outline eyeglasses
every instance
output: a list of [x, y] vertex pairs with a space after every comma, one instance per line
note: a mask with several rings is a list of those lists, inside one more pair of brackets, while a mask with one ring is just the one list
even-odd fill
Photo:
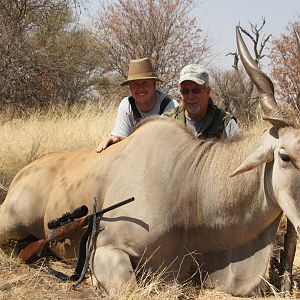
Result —
[[183, 88], [185, 89], [181, 89], [180, 92], [182, 95], [189, 95], [190, 91], [191, 92], [194, 94], [198, 94], [202, 92], [202, 90], [205, 90], [202, 88], [195, 88], [191, 89]]

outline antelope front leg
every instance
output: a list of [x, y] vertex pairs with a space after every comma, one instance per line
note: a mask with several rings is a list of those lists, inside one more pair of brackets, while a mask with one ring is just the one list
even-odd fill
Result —
[[294, 227], [291, 222], [287, 219], [287, 226], [285, 235], [284, 240], [284, 247], [280, 256], [280, 272], [279, 274], [281, 278], [280, 283], [280, 287], [282, 292], [290, 292], [292, 289], [292, 270], [295, 253], [296, 249], [297, 241], [297, 233]]
[[116, 295], [123, 285], [130, 282], [135, 285], [137, 284], [131, 262], [128, 254], [122, 250], [117, 249], [110, 246], [106, 246], [102, 247], [97, 247], [92, 265], [92, 269], [93, 277], [97, 280], [97, 284], [106, 291], [109, 296]]

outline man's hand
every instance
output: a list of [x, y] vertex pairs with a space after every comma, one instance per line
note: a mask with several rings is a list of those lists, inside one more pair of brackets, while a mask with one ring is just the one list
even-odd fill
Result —
[[105, 149], [111, 145], [116, 143], [124, 139], [125, 137], [114, 136], [110, 135], [112, 136], [105, 137], [101, 143], [97, 146], [96, 151], [98, 153], [102, 152]]

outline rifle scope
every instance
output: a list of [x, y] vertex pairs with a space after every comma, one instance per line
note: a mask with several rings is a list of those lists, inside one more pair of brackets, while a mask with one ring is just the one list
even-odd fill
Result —
[[49, 221], [48, 224], [48, 228], [50, 229], [54, 229], [63, 225], [71, 222], [75, 220], [76, 219], [86, 216], [88, 212], [88, 207], [85, 205], [75, 209], [72, 213], [67, 212], [65, 213], [60, 217]]

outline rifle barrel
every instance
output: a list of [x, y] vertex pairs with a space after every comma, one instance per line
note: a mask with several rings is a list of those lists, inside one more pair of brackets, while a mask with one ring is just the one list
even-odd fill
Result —
[[97, 218], [98, 216], [102, 215], [107, 212], [115, 209], [126, 204], [131, 202], [135, 200], [135, 199], [136, 198], [133, 197], [129, 198], [120, 202], [103, 209], [97, 212], [96, 213]]

